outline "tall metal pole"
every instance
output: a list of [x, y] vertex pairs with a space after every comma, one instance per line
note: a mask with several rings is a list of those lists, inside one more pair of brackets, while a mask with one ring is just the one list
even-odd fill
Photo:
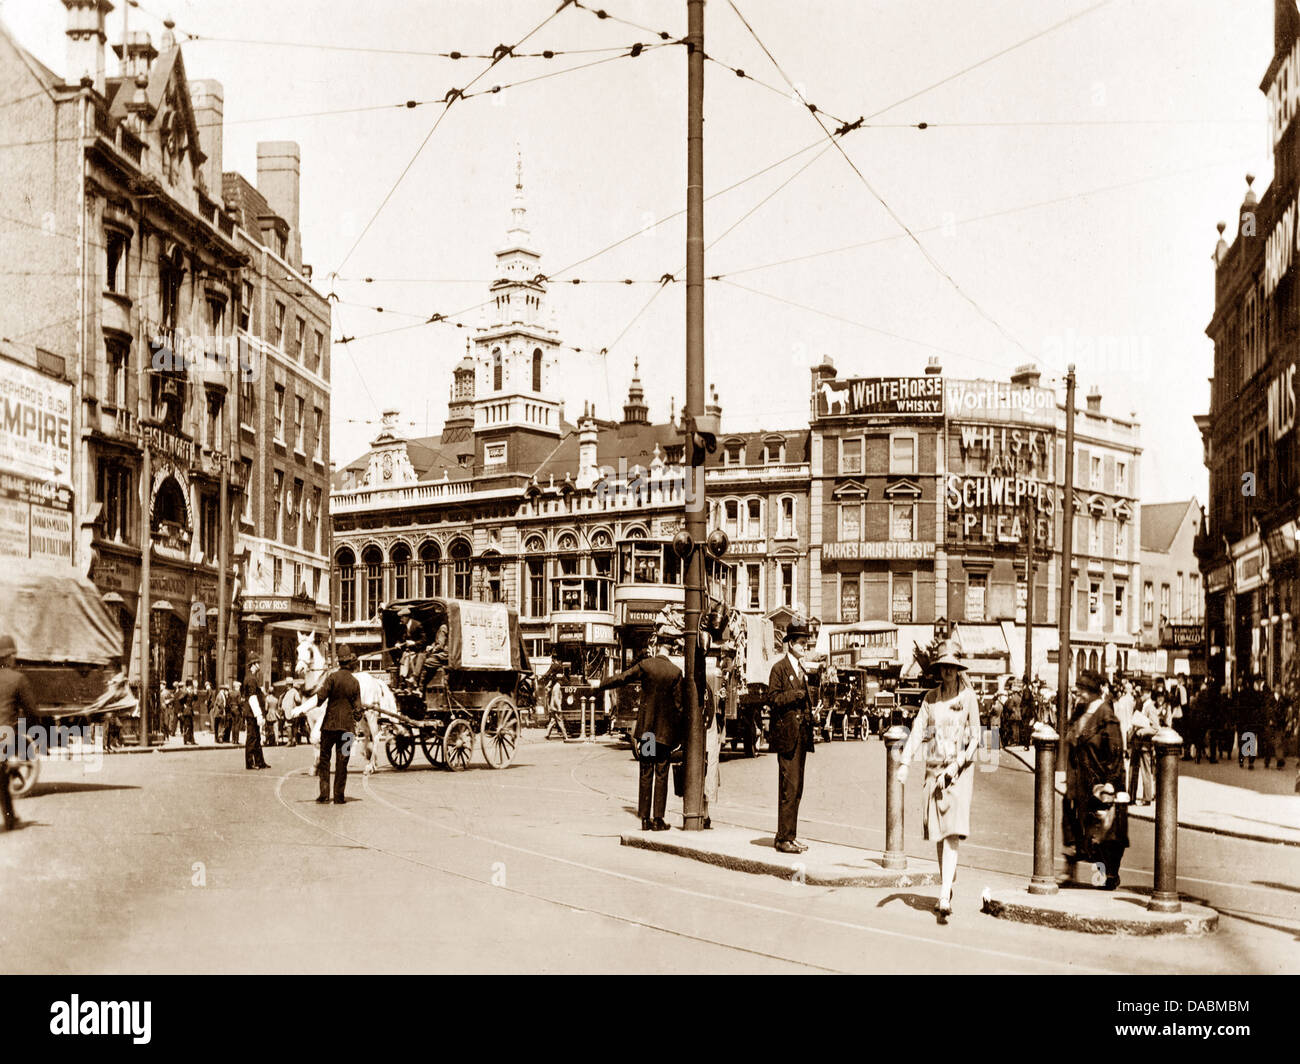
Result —
[[[335, 571], [332, 517], [332, 508], [330, 504], [333, 482], [331, 465], [331, 475], [327, 481], [327, 486], [323, 496], [326, 514], [318, 516], [318, 520], [325, 521], [326, 544], [328, 567], [327, 599], [329, 612], [329, 659], [332, 664], [337, 660], [334, 581]], [[341, 574], [340, 576], [340, 593], [341, 591]]]
[[[151, 543], [150, 498], [152, 475], [150, 446], [144, 427], [144, 416], [148, 399], [148, 387], [149, 377], [146, 363], [152, 355], [145, 337], [138, 347], [138, 375], [137, 420], [141, 450], [140, 516], [141, 588], [138, 600], [138, 612], [140, 631], [140, 670], [141, 686], [140, 709], [140, 746], [150, 746], [149, 736], [151, 687], [152, 615], [151, 584]], [[147, 332], [141, 323], [141, 337]]]
[[[223, 374], [226, 386], [226, 397], [222, 404], [220, 458], [220, 480], [218, 516], [219, 523], [218, 564], [218, 607], [215, 688], [227, 683], [227, 645], [229, 618], [228, 599], [230, 594], [228, 586], [230, 519], [229, 469], [231, 458], [230, 408], [237, 395], [233, 387], [230, 359], [225, 358]], [[235, 362], [239, 364], [237, 336], [233, 345], [236, 355]]]
[[[688, 0], [688, 70], [686, 316], [686, 416], [692, 432], [694, 419], [703, 415], [705, 398], [704, 341], [703, 109], [704, 67], [704, 0]], [[703, 603], [704, 567], [703, 549], [706, 531], [706, 508], [704, 498], [690, 498], [685, 507], [685, 528], [695, 545], [688, 562], [684, 595], [686, 699], [687, 727], [684, 755], [685, 777], [683, 809], [685, 830], [699, 830], [703, 828], [705, 739], [695, 667], [700, 617]]]
[[1058, 616], [1058, 643], [1057, 730], [1059, 738], [1058, 763], [1065, 764], [1065, 738], [1068, 721], [1069, 681], [1071, 655], [1070, 632], [1070, 620], [1073, 585], [1072, 567], [1073, 563], [1074, 475], [1075, 366], [1070, 364], [1067, 371], [1066, 420], [1066, 438], [1064, 454], [1064, 490]]
[[1025, 569], [1026, 596], [1025, 664], [1024, 679], [1026, 690], [1030, 690], [1033, 674], [1033, 660], [1032, 656], [1033, 640], [1035, 573], [1035, 561], [1034, 556], [1037, 515], [1034, 500], [1027, 496], [1027, 551]]
[[[139, 633], [140, 715], [139, 746], [149, 746], [149, 724], [152, 638], [151, 625], [152, 607], [150, 583], [151, 540], [150, 529], [151, 457], [144, 427], [145, 415], [149, 401], [148, 372], [152, 353], [149, 347], [143, 309], [146, 305], [144, 297], [144, 246], [147, 242], [145, 222], [140, 202], [133, 199], [132, 204], [136, 218], [139, 236], [136, 268], [137, 294], [135, 306], [137, 314], [137, 334], [135, 347], [137, 358], [137, 381], [136, 430], [141, 446], [141, 474], [138, 497], [139, 509], [139, 538], [141, 558], [141, 582], [137, 605], [137, 618]], [[126, 48], [124, 39], [123, 52], [125, 62]]]

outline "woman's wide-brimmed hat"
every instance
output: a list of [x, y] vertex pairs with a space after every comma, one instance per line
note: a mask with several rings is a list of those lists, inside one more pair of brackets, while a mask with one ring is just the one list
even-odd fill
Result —
[[946, 665], [956, 667], [963, 670], [967, 670], [968, 666], [958, 658], [956, 645], [951, 641], [942, 641], [938, 648], [938, 653], [931, 663], [932, 668], [936, 668]]

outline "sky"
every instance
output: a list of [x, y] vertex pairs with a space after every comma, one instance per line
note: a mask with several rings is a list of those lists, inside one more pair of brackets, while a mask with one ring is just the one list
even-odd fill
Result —
[[[1099, 387], [1104, 410], [1142, 422], [1142, 501], [1208, 497], [1199, 436], [1191, 418], [1208, 410], [1216, 221], [1234, 222], [1251, 172], [1261, 194], [1272, 174], [1261, 78], [1271, 58], [1273, 4], [1264, 0], [833, 0], [708, 0], [705, 25], [705, 188], [706, 284], [706, 379], [718, 388], [725, 432], [806, 427], [810, 366], [829, 354], [841, 376], [916, 375], [936, 356], [946, 376], [1002, 378], [1032, 360], [1055, 387], [1075, 362], [1080, 396]], [[591, 401], [600, 416], [619, 417], [636, 359], [654, 420], [684, 404], [684, 216], [652, 224], [685, 208], [686, 49], [659, 39], [685, 36], [683, 0], [599, 0], [617, 20], [569, 5], [516, 50], [580, 53], [489, 62], [404, 52], [485, 54], [518, 41], [555, 11], [558, 0], [276, 0], [153, 0], [129, 11], [130, 28], [162, 37], [161, 17], [174, 18], [190, 79], [217, 78], [225, 89], [224, 168], [255, 178], [258, 140], [296, 140], [302, 148], [302, 253], [322, 291], [335, 291], [331, 452], [340, 468], [366, 449], [384, 409], [398, 409], [406, 435], [439, 432], [454, 367], [481, 312], [431, 325], [422, 322], [483, 303], [509, 219], [520, 158], [529, 222], [566, 352], [562, 379], [570, 421]], [[65, 11], [59, 0], [0, 0], [0, 13], [20, 41], [56, 71], [63, 71]], [[833, 146], [800, 98], [823, 109], [829, 126], [869, 118]], [[443, 107], [442, 99], [486, 70], [470, 91], [507, 87]], [[109, 17], [109, 44], [121, 39], [122, 2]]]

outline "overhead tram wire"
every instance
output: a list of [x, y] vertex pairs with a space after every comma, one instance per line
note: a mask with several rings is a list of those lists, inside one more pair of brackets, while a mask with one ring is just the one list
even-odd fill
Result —
[[[420, 107], [447, 104], [448, 100], [444, 98], [420, 100], [412, 99], [385, 104], [353, 107], [233, 120], [225, 120], [224, 125], [254, 124], [307, 118], [328, 117], [388, 110], [412, 110]], [[464, 93], [452, 88], [448, 94], [459, 93], [456, 100], [466, 100], [500, 93], [510, 89], [587, 69], [620, 59], [633, 57], [633, 51], [621, 50], [618, 54], [598, 60], [566, 67], [539, 75], [497, 85], [478, 92]], [[652, 50], [665, 47], [654, 43], [634, 52], [638, 56]], [[216, 123], [199, 123], [200, 129]]]
[[[1226, 166], [1247, 163], [1256, 158], [1252, 155], [1156, 174], [1003, 209], [914, 230], [918, 234], [927, 234], [942, 231], [950, 226], [963, 225], [999, 218], [1031, 210], [1080, 200], [1090, 196]], [[745, 274], [865, 248], [901, 239], [906, 234], [892, 233], [863, 241], [756, 265], [723, 271], [709, 276], [711, 280], [725, 280]]]
[[188, 33], [186, 42], [231, 44], [245, 46], [282, 47], [335, 52], [394, 55], [454, 60], [551, 59], [562, 56], [626, 51], [635, 46], [637, 42], [623, 46], [610, 46], [599, 48], [545, 50], [540, 52], [520, 52], [512, 51], [503, 55], [458, 50], [438, 51], [327, 44], [288, 40], [266, 40], [220, 37]]
[[[934, 90], [1049, 34], [1110, 4], [1113, 0], [1099, 0], [1101, 1], [1056, 23], [966, 67], [865, 116], [867, 121]], [[727, 0], [742, 22], [746, 22], [732, 2]], [[750, 27], [751, 35], [758, 39]]]
[[991, 361], [972, 354], [917, 339], [883, 329], [781, 296], [744, 285], [722, 278], [711, 278], [731, 287], [795, 308], [880, 335], [953, 356], [987, 364], [1005, 372], [1006, 368], [1005, 364]]
[[[896, 223], [908, 236], [934, 270], [949, 283], [952, 288], [983, 317], [997, 328], [1000, 333], [1031, 358], [1040, 361], [1026, 346], [957, 284], [956, 280], [944, 269], [901, 218], [876, 190], [844, 149], [839, 139], [824, 123], [815, 108], [809, 107], [810, 114], [826, 136], [841, 154], [862, 183]], [[728, 4], [782, 77], [801, 101], [807, 102], [803, 95], [737, 7], [734, 0], [727, 0]], [[1103, 0], [1104, 5], [1111, 0]]]
[[657, 30], [610, 13], [602, 8], [593, 8], [576, 0], [572, 0], [573, 6], [594, 15], [598, 20], [608, 20], [645, 32], [655, 34], [665, 41], [676, 40], [685, 41], [685, 34], [672, 35], [669, 31]]
[[336, 273], [344, 267], [394, 194], [456, 101], [464, 96], [465, 92], [485, 76], [499, 62], [501, 57], [523, 44], [548, 24], [576, 0], [561, 0], [560, 5], [512, 46], [499, 45], [495, 53], [496, 57], [462, 88], [449, 90], [444, 103], [444, 109], [380, 203], [363, 229], [336, 268]]

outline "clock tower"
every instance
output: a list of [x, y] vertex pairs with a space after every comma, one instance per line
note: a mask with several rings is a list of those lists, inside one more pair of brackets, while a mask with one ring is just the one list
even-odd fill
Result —
[[492, 299], [472, 340], [471, 356], [474, 364], [473, 411], [477, 466], [486, 474], [524, 468], [535, 454], [544, 457], [562, 434], [563, 404], [553, 393], [559, 375], [560, 338], [546, 304], [547, 284], [527, 225], [521, 160], [517, 160], [515, 190], [511, 221], [504, 244], [496, 253], [496, 279], [489, 288]]
[[368, 487], [387, 487], [416, 482], [417, 477], [407, 452], [406, 441], [397, 434], [398, 410], [387, 410], [382, 412], [382, 429], [370, 445], [371, 449], [364, 484]]

